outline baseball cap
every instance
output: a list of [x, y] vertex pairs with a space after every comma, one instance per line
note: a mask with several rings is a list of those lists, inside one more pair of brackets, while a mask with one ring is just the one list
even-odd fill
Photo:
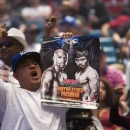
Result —
[[75, 27], [77, 27], [76, 19], [74, 17], [70, 16], [68, 16], [64, 17], [61, 21], [61, 25], [65, 24], [66, 23], [70, 24]]
[[21, 43], [24, 47], [24, 51], [26, 49], [28, 45], [26, 39], [25, 41], [25, 36], [23, 32], [15, 28], [12, 28], [7, 31], [8, 35], [7, 36], [15, 39]]
[[13, 72], [15, 72], [19, 64], [24, 60], [28, 58], [32, 58], [32, 59], [36, 60], [37, 63], [40, 64], [40, 60], [41, 60], [40, 54], [36, 52], [31, 52], [23, 51], [15, 55], [12, 59], [12, 68]]

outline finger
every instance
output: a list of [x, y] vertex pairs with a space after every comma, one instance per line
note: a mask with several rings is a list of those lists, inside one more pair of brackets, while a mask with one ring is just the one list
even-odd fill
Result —
[[6, 26], [6, 23], [5, 23], [1, 25], [0, 26], [2, 28]]
[[58, 18], [54, 17], [51, 19], [51, 22], [55, 24], [57, 19]]
[[60, 34], [61, 39], [62, 38], [65, 38], [66, 36], [65, 37], [66, 34], [64, 32]]
[[70, 37], [74, 36], [72, 32], [69, 32], [68, 35]]
[[6, 30], [7, 29], [1, 28], [0, 29], [0, 38], [4, 39], [8, 34]]

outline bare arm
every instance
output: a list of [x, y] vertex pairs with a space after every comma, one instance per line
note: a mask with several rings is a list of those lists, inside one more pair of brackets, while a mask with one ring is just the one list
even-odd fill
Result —
[[42, 98], [45, 98], [47, 92], [48, 92], [50, 85], [50, 83], [53, 78], [53, 76], [51, 71], [45, 71], [42, 76], [41, 87], [42, 87], [41, 90]]
[[95, 71], [97, 70], [91, 70], [91, 72], [90, 70], [88, 74], [89, 84], [91, 91], [90, 97], [92, 98], [96, 98], [96, 100], [98, 96], [99, 82], [99, 77], [97, 72]]
[[103, 24], [101, 28], [102, 34], [103, 36], [108, 37], [109, 35], [109, 31], [110, 27], [108, 23], [104, 23], [106, 24]]
[[113, 89], [113, 96], [112, 105], [110, 111], [109, 121], [114, 124], [120, 126], [125, 127], [123, 128], [127, 128], [127, 118], [119, 115], [118, 110], [118, 106], [120, 98], [123, 94], [123, 88], [121, 87], [117, 87]]
[[114, 33], [112, 37], [113, 37], [113, 39], [118, 45], [121, 44], [122, 39], [118, 33]]

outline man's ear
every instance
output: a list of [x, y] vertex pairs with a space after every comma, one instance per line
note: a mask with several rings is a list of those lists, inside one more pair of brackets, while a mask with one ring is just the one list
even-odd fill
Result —
[[18, 80], [18, 77], [16, 73], [13, 73], [13, 77], [17, 80]]

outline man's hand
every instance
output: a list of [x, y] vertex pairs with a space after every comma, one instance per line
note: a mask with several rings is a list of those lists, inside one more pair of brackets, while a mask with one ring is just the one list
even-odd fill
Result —
[[117, 87], [113, 89], [113, 94], [112, 105], [114, 106], [118, 105], [120, 97], [123, 95], [123, 88], [121, 87]]
[[47, 17], [45, 20], [45, 27], [46, 31], [51, 31], [51, 29], [55, 26], [57, 18], [56, 16], [50, 16], [52, 17]]
[[45, 30], [43, 34], [43, 37], [49, 37], [51, 35], [51, 31], [53, 31], [54, 27], [56, 24], [57, 17], [55, 16], [50, 16], [52, 17], [47, 17], [45, 20]]
[[60, 34], [60, 37], [63, 38], [70, 38], [75, 35], [71, 32], [64, 32]]
[[1, 26], [0, 24], [0, 43], [2, 43], [4, 39], [7, 35], [7, 32], [5, 28], [4, 28], [6, 24], [2, 24]]

